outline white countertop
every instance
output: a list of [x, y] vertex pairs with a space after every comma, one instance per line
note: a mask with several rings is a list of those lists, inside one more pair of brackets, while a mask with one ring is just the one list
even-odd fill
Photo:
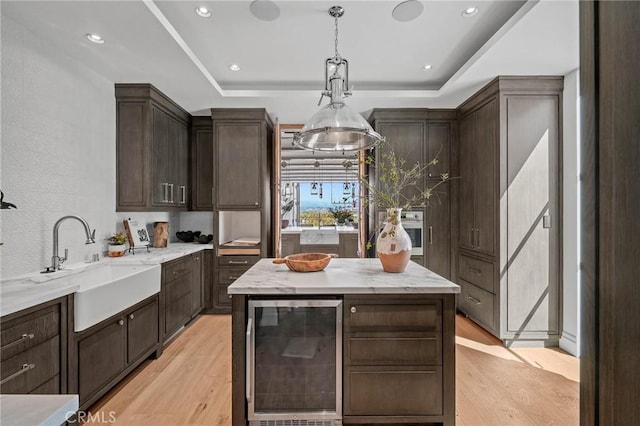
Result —
[[291, 272], [285, 264], [277, 265], [272, 263], [272, 259], [262, 259], [227, 288], [229, 294], [271, 295], [290, 294], [288, 295], [304, 294], [425, 294], [460, 293], [460, 286], [411, 261], [404, 273], [385, 273], [377, 257], [369, 259], [333, 259], [323, 271], [306, 273]]
[[74, 293], [79, 289], [78, 284], [72, 280], [61, 279], [72, 275], [80, 273], [107, 263], [118, 264], [160, 264], [193, 253], [206, 249], [213, 249], [213, 244], [179, 243], [170, 243], [167, 248], [150, 248], [149, 252], [141, 250], [136, 251], [135, 255], [128, 253], [124, 256], [117, 258], [105, 258], [99, 262], [62, 265], [63, 269], [52, 273], [44, 274], [36, 272], [6, 279], [0, 280], [0, 317], [61, 297]]
[[78, 395], [0, 395], [0, 423], [4, 426], [59, 426], [65, 423], [79, 408], [79, 404]]
[[300, 233], [304, 230], [308, 232], [315, 231], [322, 231], [335, 230], [339, 233], [358, 233], [358, 229], [350, 226], [324, 226], [319, 229], [316, 227], [288, 227], [281, 230], [282, 233]]

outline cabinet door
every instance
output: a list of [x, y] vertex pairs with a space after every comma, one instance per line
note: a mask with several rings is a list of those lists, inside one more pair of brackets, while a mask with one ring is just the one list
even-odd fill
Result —
[[211, 129], [196, 128], [193, 132], [192, 151], [192, 165], [193, 169], [192, 174], [193, 179], [191, 185], [191, 209], [194, 210], [212, 211], [213, 207], [213, 133]]
[[203, 266], [202, 252], [192, 255], [192, 266], [191, 289], [191, 301], [192, 299], [191, 311], [192, 317], [198, 314], [203, 308], [203, 281], [202, 264]]
[[470, 250], [474, 248], [474, 240], [472, 232], [474, 228], [474, 205], [473, 200], [474, 192], [475, 166], [476, 160], [474, 157], [474, 130], [475, 114], [469, 114], [460, 121], [460, 160], [459, 201], [459, 239], [458, 243], [460, 248], [465, 248]]
[[205, 309], [209, 309], [213, 307], [214, 276], [214, 261], [213, 250], [204, 250], [203, 255], [203, 273], [202, 277], [203, 281], [203, 305]]
[[448, 279], [450, 278], [451, 247], [450, 246], [450, 205], [449, 188], [450, 184], [448, 182], [441, 185], [437, 188], [430, 204], [426, 209], [425, 238], [426, 267], [436, 273]]
[[339, 248], [338, 253], [340, 258], [358, 258], [358, 242], [359, 242], [357, 233], [339, 233]]
[[[376, 130], [386, 138], [386, 142], [379, 149], [378, 155], [383, 154], [387, 149], [392, 148], [395, 153], [398, 160], [402, 159], [406, 161], [406, 166], [409, 167], [417, 162], [424, 163], [425, 153], [425, 123], [422, 121], [399, 121], [395, 122], [381, 122], [376, 125]], [[401, 193], [401, 201], [410, 199], [415, 196], [417, 196], [420, 191], [414, 188], [408, 188]], [[419, 182], [417, 186], [420, 190], [424, 188], [424, 180]]]
[[260, 123], [241, 123], [217, 122], [214, 124], [216, 161], [215, 171], [216, 175], [216, 204], [218, 208], [250, 207], [256, 208], [261, 206], [262, 184], [261, 180], [262, 172], [261, 162], [262, 148], [262, 129]]
[[165, 304], [164, 308], [165, 316], [165, 330], [164, 337], [170, 336], [191, 319], [192, 306], [191, 293], [191, 287], [192, 275], [189, 273], [183, 275], [178, 278], [166, 283], [165, 288]]
[[169, 187], [170, 180], [169, 175], [170, 152], [169, 147], [169, 135], [168, 131], [169, 127], [169, 118], [166, 113], [152, 105], [152, 179], [151, 184], [152, 206], [167, 206], [170, 200]]
[[152, 301], [130, 313], [127, 317], [128, 326], [127, 329], [127, 353], [128, 351], [127, 362], [130, 364], [134, 362], [155, 346], [159, 341], [158, 318], [158, 300], [156, 296]]
[[126, 363], [126, 335], [124, 318], [121, 316], [78, 342], [78, 380], [80, 399], [81, 404], [102, 388], [124, 370]]
[[429, 167], [427, 176], [430, 178], [437, 178], [443, 173], [450, 173], [450, 162], [449, 158], [450, 154], [450, 123], [427, 123], [427, 154], [426, 161], [431, 161], [437, 157], [438, 163]]
[[174, 204], [178, 207], [186, 208], [189, 204], [189, 185], [188, 181], [189, 177], [188, 171], [189, 163], [189, 152], [188, 129], [186, 125], [180, 122], [174, 120], [176, 124], [176, 155], [171, 162], [174, 167], [173, 173], [175, 189]]
[[281, 255], [282, 257], [298, 253], [300, 253], [300, 234], [294, 233], [283, 233], [281, 237]]
[[494, 99], [476, 111], [474, 155], [474, 207], [475, 239], [475, 249], [494, 256], [495, 249], [496, 195], [498, 191], [496, 184], [497, 167], [496, 160], [496, 153], [498, 140], [497, 129], [497, 99]]
[[145, 171], [147, 158], [145, 136], [145, 125], [147, 102], [117, 101], [117, 148], [116, 152], [117, 160], [117, 168], [116, 177], [117, 187], [116, 202], [118, 211], [129, 211], [126, 209], [145, 207], [148, 200], [148, 189], [147, 175]]

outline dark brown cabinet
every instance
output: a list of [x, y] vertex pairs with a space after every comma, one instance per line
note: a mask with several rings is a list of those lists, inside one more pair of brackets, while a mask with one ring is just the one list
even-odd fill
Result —
[[400, 423], [407, 422], [423, 424], [445, 422], [445, 416], [453, 413], [452, 407], [444, 407], [445, 380], [451, 380], [453, 375], [443, 375], [444, 368], [454, 368], [443, 356], [443, 339], [449, 340], [450, 336], [445, 337], [442, 325], [443, 305], [441, 300], [437, 298], [390, 296], [344, 296], [344, 423]]
[[183, 326], [192, 319], [192, 299], [193, 263], [190, 255], [162, 264], [162, 285], [161, 290], [163, 297], [163, 318], [160, 319], [163, 324], [163, 329], [162, 336], [164, 342]]
[[[437, 157], [437, 163], [429, 167], [426, 178], [416, 185], [421, 191], [437, 184], [443, 173], [454, 176], [457, 165], [456, 157], [452, 159], [451, 152], [455, 144], [454, 130], [456, 119], [456, 110], [417, 109], [374, 109], [369, 119], [376, 130], [386, 138], [385, 145], [382, 145], [381, 150], [392, 148], [396, 155], [406, 160], [408, 165], [418, 162], [423, 165]], [[412, 256], [412, 260], [447, 278], [451, 277], [454, 264], [451, 260], [452, 215], [450, 193], [450, 184], [446, 183], [438, 187], [425, 207], [416, 206], [411, 209], [424, 211], [425, 218], [423, 232], [423, 256]], [[376, 231], [377, 218], [372, 210], [369, 217], [370, 223], [369, 234], [373, 235]], [[402, 194], [408, 199], [417, 194], [417, 189], [411, 189]], [[369, 172], [375, 181], [375, 167]]]
[[195, 254], [191, 255], [192, 269], [191, 294], [191, 299], [192, 303], [191, 308], [191, 316], [194, 317], [201, 312], [204, 306], [203, 301], [204, 286], [203, 279], [203, 251]]
[[191, 116], [157, 89], [149, 84], [115, 84], [116, 102], [116, 161], [117, 165], [116, 182], [116, 211], [149, 211], [186, 210], [189, 205], [189, 128]]
[[69, 351], [69, 392], [79, 394], [80, 402], [80, 410], [86, 409], [140, 364], [145, 359], [160, 349], [159, 310], [159, 295], [157, 294], [83, 331], [73, 334]]
[[301, 252], [300, 243], [300, 233], [281, 233], [281, 256], [283, 257]]
[[271, 144], [273, 136], [273, 126], [269, 117], [264, 109], [211, 109], [212, 117], [215, 168], [214, 172], [215, 180], [215, 205], [218, 210], [231, 209], [270, 209], [270, 194]]
[[460, 149], [459, 212], [457, 278], [462, 290], [457, 303], [460, 310], [509, 345], [515, 343], [557, 345], [561, 334], [561, 247], [562, 219], [560, 211], [561, 182], [559, 178], [561, 142], [562, 77], [498, 77], [459, 107], [460, 129]]
[[0, 387], [0, 393], [5, 394], [49, 393], [54, 394], [65, 393], [67, 388], [66, 366], [67, 360], [66, 342], [67, 338], [67, 298], [64, 297], [2, 317], [0, 321], [1, 328], [0, 337], [1, 346], [0, 351], [2, 365]]
[[192, 118], [191, 147], [191, 210], [198, 211], [213, 211], [214, 175], [213, 136], [211, 117], [202, 117], [198, 116]]
[[348, 233], [340, 232], [339, 235], [339, 245], [338, 254], [340, 258], [357, 258], [359, 250], [359, 233]]
[[227, 292], [227, 287], [236, 280], [252, 266], [260, 260], [260, 256], [252, 256], [231, 255], [227, 256], [216, 256], [216, 279], [213, 294], [214, 301], [213, 304], [213, 313], [226, 314], [231, 313], [231, 306], [232, 298]]
[[460, 215], [459, 246], [489, 255], [495, 255], [495, 237], [497, 182], [497, 175], [499, 160], [496, 155], [498, 137], [497, 132], [497, 99], [493, 98], [462, 119], [460, 125], [460, 162], [461, 168], [460, 197]]
[[202, 267], [203, 295], [203, 307], [206, 312], [209, 313], [213, 307], [214, 301], [213, 293], [214, 295], [215, 270], [213, 250], [208, 249], [203, 251], [202, 256]]

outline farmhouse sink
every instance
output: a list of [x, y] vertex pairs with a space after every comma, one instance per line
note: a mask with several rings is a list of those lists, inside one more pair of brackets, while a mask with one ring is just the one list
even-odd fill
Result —
[[75, 295], [75, 325], [74, 329], [76, 332], [84, 330], [159, 292], [161, 285], [161, 265], [122, 265], [108, 264], [87, 271], [72, 275], [64, 279], [77, 284], [79, 288]]
[[302, 229], [300, 237], [300, 245], [335, 245], [339, 244], [339, 235], [336, 229], [332, 228], [333, 229]]

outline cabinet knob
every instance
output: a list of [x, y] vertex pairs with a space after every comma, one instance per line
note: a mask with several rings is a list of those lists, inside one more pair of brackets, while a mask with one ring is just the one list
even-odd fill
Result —
[[198, 261], [201, 259], [198, 257], [196, 257], [195, 260]]
[[257, 202], [255, 202], [254, 205], [257, 206], [260, 204]]
[[118, 322], [118, 325], [123, 326], [124, 324], [124, 320], [120, 319]]
[[134, 315], [132, 312], [129, 316], [129, 319], [132, 320], [136, 317]]
[[228, 298], [231, 299], [232, 299], [232, 295], [228, 295]]
[[350, 309], [350, 312], [353, 314], [357, 313], [357, 308], [354, 306], [353, 305]]

